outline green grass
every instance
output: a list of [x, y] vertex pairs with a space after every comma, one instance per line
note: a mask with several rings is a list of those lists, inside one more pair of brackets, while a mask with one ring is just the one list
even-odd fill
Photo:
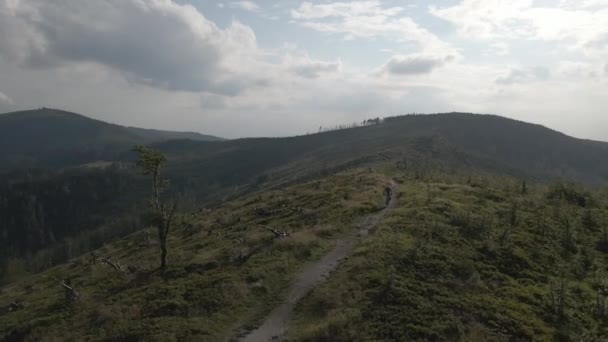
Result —
[[[169, 269], [161, 274], [156, 268], [159, 262], [154, 230], [141, 231], [94, 252], [100, 256], [110, 256], [124, 265], [135, 267], [137, 271], [120, 273], [107, 266], [91, 264], [89, 256], [78, 257], [67, 264], [27, 278], [2, 289], [0, 296], [0, 308], [16, 300], [24, 302], [25, 309], [0, 316], [0, 336], [9, 334], [25, 340], [123, 340], [170, 340], [216, 341], [234, 336], [240, 328], [251, 328], [263, 318], [279, 300], [295, 273], [307, 263], [320, 258], [333, 244], [333, 239], [351, 230], [355, 221], [362, 216], [378, 210], [382, 200], [382, 190], [388, 179], [385, 175], [368, 171], [354, 171], [277, 191], [255, 194], [230, 202], [215, 210], [203, 210], [188, 216], [184, 227], [175, 230], [170, 237]], [[83, 295], [79, 303], [67, 304], [59, 281], [68, 278]], [[276, 240], [266, 226], [289, 231], [290, 237]]]
[[[608, 338], [608, 193], [602, 189], [587, 190], [575, 185], [547, 186], [528, 183], [528, 194], [522, 195], [520, 182], [509, 178], [444, 176], [438, 173], [426, 178], [392, 169], [381, 172], [368, 169], [347, 172], [276, 191], [255, 193], [228, 203], [214, 210], [201, 210], [187, 217], [184, 226], [174, 231], [170, 239], [169, 269], [162, 274], [156, 269], [159, 260], [152, 230], [139, 232], [95, 252], [136, 268], [135, 272], [118, 273], [106, 266], [90, 264], [88, 255], [1, 289], [0, 308], [16, 300], [26, 303], [23, 310], [0, 315], [0, 334], [33, 341], [74, 340], [218, 341], [233, 338], [255, 327], [281, 301], [292, 279], [304, 265], [318, 259], [333, 246], [335, 238], [351, 232], [360, 218], [380, 210], [383, 188], [391, 178], [400, 183], [399, 206], [387, 215], [371, 236], [358, 243], [354, 252], [332, 275], [299, 303], [289, 333], [292, 341], [561, 341], [600, 340]], [[58, 280], [68, 278], [83, 295], [79, 303], [67, 304]], [[265, 227], [288, 230], [291, 237], [277, 240]]]
[[[406, 180], [401, 186], [401, 206], [388, 217], [372, 238], [359, 246], [354, 255], [324, 284], [316, 289], [299, 304], [291, 332], [291, 341], [418, 341], [456, 340], [467, 341], [544, 341], [548, 340], [573, 341], [583, 338], [599, 340], [607, 338], [605, 303], [607, 293], [602, 286], [599, 297], [603, 312], [597, 313], [598, 279], [606, 279], [607, 255], [596, 247], [602, 238], [607, 210], [603, 197], [596, 198], [592, 208], [583, 208], [563, 200], [547, 200], [550, 189], [538, 188], [524, 197], [513, 184], [503, 183], [496, 187]], [[565, 285], [563, 312], [554, 303], [552, 298], [559, 297], [559, 285], [562, 280]], [[590, 212], [597, 225], [587, 224], [583, 218]]]

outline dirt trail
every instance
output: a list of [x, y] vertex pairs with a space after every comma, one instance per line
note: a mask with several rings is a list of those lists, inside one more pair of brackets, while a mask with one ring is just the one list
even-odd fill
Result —
[[383, 218], [388, 212], [397, 206], [398, 186], [393, 182], [391, 182], [392, 193], [391, 200], [388, 206], [380, 212], [365, 218], [359, 225], [357, 230], [351, 235], [336, 241], [335, 247], [318, 261], [306, 267], [297, 277], [293, 283], [284, 302], [278, 306], [271, 312], [262, 325], [245, 336], [238, 341], [250, 342], [285, 341], [285, 337], [294, 308], [297, 303], [301, 299], [316, 286], [324, 281], [329, 277], [330, 273], [336, 269], [340, 262], [349, 256], [352, 252], [355, 245], [359, 238], [364, 238], [369, 235], [370, 230], [374, 228]]

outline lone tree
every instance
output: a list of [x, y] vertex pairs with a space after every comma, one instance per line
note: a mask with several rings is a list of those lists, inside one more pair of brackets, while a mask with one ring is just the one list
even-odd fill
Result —
[[167, 265], [167, 238], [173, 222], [177, 208], [177, 201], [167, 206], [161, 199], [161, 194], [168, 184], [168, 180], [161, 178], [161, 170], [166, 161], [166, 156], [159, 151], [149, 147], [140, 145], [135, 145], [134, 150], [138, 155], [138, 159], [136, 165], [143, 175], [151, 176], [152, 180], [152, 194], [149, 199], [149, 205], [152, 211], [149, 217], [151, 224], [157, 228], [159, 240], [161, 263], [160, 267], [163, 271]]

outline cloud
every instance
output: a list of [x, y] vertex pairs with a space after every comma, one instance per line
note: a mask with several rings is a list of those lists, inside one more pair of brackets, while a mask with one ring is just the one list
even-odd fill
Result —
[[595, 78], [599, 75], [597, 67], [589, 63], [577, 61], [560, 61], [557, 66], [557, 71], [561, 76], [565, 77], [570, 80], [577, 80], [579, 81], [584, 79]]
[[[253, 16], [265, 18], [272, 14], [290, 14], [292, 22], [309, 30], [290, 30], [283, 21], [276, 22], [276, 32], [259, 47], [253, 28], [238, 21], [223, 23], [238, 8], [232, 0], [209, 4], [199, 1], [200, 8], [211, 8], [204, 12], [186, 4], [193, 0], [80, 0], [76, 1], [22, 0], [0, 0], [0, 60], [1, 90], [11, 98], [0, 100], [0, 111], [55, 106], [117, 123], [165, 129], [195, 130], [228, 137], [293, 134], [376, 116], [413, 112], [464, 111], [509, 114], [521, 119], [546, 123], [581, 136], [606, 138], [604, 110], [608, 105], [607, 27], [603, 21], [605, 0], [559, 0], [553, 8], [539, 6], [553, 1], [472, 1], [450, 0], [457, 5], [430, 9], [453, 25], [454, 30], [419, 11], [413, 11], [399, 1], [286, 1], [270, 3], [252, 0], [265, 7]], [[356, 40], [355, 44], [325, 47], [321, 58], [297, 47], [327, 37]], [[267, 23], [251, 20], [263, 33], [268, 31]], [[581, 115], [590, 123], [587, 131], [579, 125]], [[288, 41], [282, 45], [272, 45], [272, 41]]]
[[355, 17], [366, 16], [387, 17], [394, 16], [405, 10], [401, 7], [382, 8], [379, 1], [356, 1], [354, 2], [337, 2], [326, 4], [315, 4], [308, 2], [302, 3], [298, 9], [293, 9], [291, 12], [293, 19], [302, 19], [306, 20], [315, 19], [319, 19], [331, 17]]
[[530, 68], [517, 68], [511, 69], [507, 75], [497, 78], [495, 82], [500, 85], [508, 85], [548, 80], [552, 74], [548, 68], [538, 66]]
[[230, 7], [252, 12], [256, 12], [260, 11], [260, 7], [255, 3], [252, 1], [236, 1], [230, 3]]
[[0, 57], [23, 67], [36, 68], [56, 68], [81, 63], [92, 63], [120, 71], [131, 82], [166, 89], [180, 91], [208, 92], [226, 95], [234, 95], [255, 84], [257, 80], [251, 80], [235, 74], [234, 68], [225, 62], [244, 52], [239, 50], [255, 51], [257, 39], [250, 28], [237, 22], [224, 29], [220, 29], [193, 6], [180, 4], [167, 0], [109, 0], [105, 1], [83, 0], [76, 5], [69, 2], [53, 2], [45, 0], [0, 1]]
[[510, 1], [496, 0], [464, 0], [455, 5], [450, 7], [440, 8], [433, 6], [429, 6], [429, 12], [433, 15], [454, 24], [457, 28], [460, 35], [465, 38], [472, 39], [489, 39], [504, 36], [512, 37], [513, 35], [526, 33], [526, 18], [522, 17], [522, 13], [531, 7], [533, 0], [514, 0]]
[[12, 106], [16, 103], [11, 99], [11, 98], [2, 92], [0, 92], [0, 108]]
[[580, 50], [588, 55], [595, 55], [599, 52], [606, 52], [605, 40], [608, 35], [608, 2], [604, 0], [575, 1], [571, 0], [562, 1], [552, 7], [538, 5], [532, 0], [513, 0], [509, 1], [499, 0], [464, 0], [455, 5], [441, 8], [434, 6], [429, 7], [430, 14], [454, 24], [462, 38], [477, 40], [493, 40], [498, 38], [536, 40], [567, 43], [568, 47], [573, 50]]
[[418, 55], [413, 55], [401, 56], [397, 55], [392, 57], [382, 68], [382, 71], [386, 74], [402, 76], [400, 75], [417, 75], [429, 73], [443, 65], [446, 62], [452, 60], [453, 57], [448, 57], [444, 58], [432, 56]]
[[497, 42], [489, 44], [488, 48], [485, 53], [487, 55], [493, 56], [491, 55], [503, 57], [509, 55], [510, 51], [510, 45], [504, 42]]
[[15, 110], [15, 101], [4, 93], [0, 91], [0, 113], [2, 113], [10, 111]]
[[419, 25], [409, 17], [401, 15], [405, 8], [399, 7], [384, 7], [380, 1], [356, 1], [352, 2], [337, 2], [325, 4], [315, 4], [308, 2], [302, 3], [298, 8], [291, 11], [292, 18], [305, 27], [324, 33], [342, 34], [346, 40], [361, 39], [370, 39], [383, 38], [398, 42], [413, 42], [426, 52], [446, 52], [455, 53], [451, 47], [429, 31]]
[[342, 66], [341, 61], [335, 62], [328, 62], [307, 60], [293, 65], [289, 69], [294, 73], [302, 77], [313, 79], [318, 78], [320, 75], [325, 74], [335, 73], [339, 72]]
[[204, 109], [221, 109], [226, 107], [226, 102], [225, 97], [212, 94], [202, 94], [200, 100], [201, 107]]

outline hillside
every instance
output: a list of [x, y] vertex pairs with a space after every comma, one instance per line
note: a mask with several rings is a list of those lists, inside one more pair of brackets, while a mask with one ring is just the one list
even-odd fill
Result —
[[[189, 215], [188, 223], [172, 233], [170, 241], [170, 267], [165, 273], [157, 272], [157, 246], [153, 230], [144, 230], [95, 251], [94, 255], [123, 264], [122, 272], [92, 260], [93, 254], [76, 258], [69, 263], [3, 288], [0, 294], [0, 332], [6, 340], [50, 340], [57, 336], [69, 340], [174, 340], [205, 341], [240, 340], [259, 325], [286, 296], [293, 281], [312, 264], [337, 249], [347, 236], [355, 236], [353, 253], [296, 305], [287, 332], [290, 341], [356, 341], [453, 340], [472, 341], [533, 340], [604, 340], [608, 335], [608, 294], [605, 284], [607, 261], [606, 223], [608, 198], [605, 193], [562, 184], [547, 186], [530, 184], [524, 189], [518, 180], [499, 177], [439, 175], [416, 177], [388, 165], [374, 169], [357, 169], [275, 191], [254, 193], [226, 203], [214, 210], [202, 210]], [[393, 180], [398, 188], [398, 203], [385, 214], [368, 234], [354, 234], [361, 222], [383, 210], [382, 188]], [[81, 293], [80, 301], [70, 302], [59, 282], [66, 279]], [[277, 239], [266, 227], [288, 230], [290, 236]], [[9, 312], [11, 302], [21, 305]]]
[[482, 170], [539, 179], [564, 178], [587, 182], [603, 182], [608, 176], [608, 143], [576, 139], [543, 127], [496, 116], [459, 113], [427, 115], [412, 115], [387, 118], [380, 124], [302, 136], [283, 138], [252, 138], [222, 141], [218, 138], [192, 133], [171, 132], [125, 127], [90, 119], [80, 115], [56, 110], [44, 109], [0, 115], [0, 166], [54, 166], [75, 165], [103, 160], [108, 161], [130, 161], [130, 148], [135, 144], [153, 144], [169, 154], [176, 162], [176, 169], [185, 174], [192, 174], [202, 182], [229, 185], [254, 183], [259, 177], [288, 180], [341, 168], [388, 159], [405, 167], [423, 168], [440, 164], [445, 168]]
[[[572, 138], [546, 128], [495, 116], [453, 113], [432, 115], [417, 115], [389, 118], [379, 124], [290, 138], [255, 138], [221, 141], [173, 140], [149, 142], [169, 155], [167, 174], [171, 180], [173, 195], [179, 197], [183, 209], [205, 206], [214, 206], [249, 193], [279, 189], [309, 180], [318, 179], [355, 168], [389, 165], [407, 175], [420, 178], [436, 174], [452, 174], [467, 178], [472, 175], [507, 176], [530, 182], [550, 182], [559, 178], [595, 184], [604, 184], [608, 173], [608, 144]], [[49, 135], [36, 135], [35, 143], [18, 146], [2, 144], [0, 148], [19, 152], [22, 157], [29, 154], [33, 164], [46, 164], [47, 170], [33, 171], [18, 170], [3, 175], [0, 190], [0, 285], [66, 261], [142, 228], [140, 217], [142, 202], [148, 188], [133, 171], [132, 143], [150, 141], [159, 132], [135, 130], [103, 123], [65, 112], [50, 111], [42, 116], [59, 117], [57, 122], [41, 120], [47, 128], [33, 125], [29, 132], [48, 132], [48, 128], [56, 126], [55, 132], [66, 130], [56, 141]], [[39, 116], [40, 112], [26, 113], [4, 116], [16, 122]], [[77, 141], [115, 141], [116, 145], [83, 145]], [[69, 164], [86, 165], [91, 167], [55, 168]], [[53, 148], [73, 144], [75, 149]], [[47, 146], [38, 150], [35, 146]]]
[[175, 141], [155, 145], [175, 159], [175, 172], [199, 185], [211, 181], [219, 185], [236, 184], [250, 184], [260, 180], [269, 179], [276, 183], [287, 182], [360, 165], [372, 165], [376, 163], [389, 161], [404, 169], [420, 173], [426, 170], [437, 169], [453, 172], [485, 172], [538, 180], [567, 179], [592, 183], [605, 182], [608, 178], [608, 143], [576, 139], [544, 127], [495, 116], [458, 113], [429, 115], [412, 115], [385, 119], [381, 124], [290, 138], [261, 138], [232, 140], [219, 143]]
[[[353, 168], [389, 165], [413, 177], [422, 177], [438, 173], [459, 175], [465, 178], [471, 175], [508, 176], [531, 182], [550, 182], [558, 178], [597, 184], [605, 183], [608, 172], [608, 144], [576, 139], [540, 126], [489, 115], [451, 113], [432, 115], [413, 115], [386, 119], [381, 124], [288, 138], [255, 138], [221, 141], [172, 140], [153, 144], [169, 155], [168, 175], [171, 179], [172, 190], [184, 208], [221, 205], [223, 201], [258, 191], [279, 189], [308, 180], [321, 178]], [[3, 176], [0, 186], [0, 211], [5, 219], [0, 222], [0, 283], [14, 278], [12, 270], [35, 272], [64, 261], [140, 228], [138, 209], [148, 187], [133, 173], [131, 143], [138, 140], [129, 129], [111, 125], [112, 132], [119, 130], [124, 143], [105, 155], [98, 155], [97, 147], [63, 151], [65, 159], [85, 161], [105, 159], [109, 162], [87, 164], [95, 167], [47, 170], [42, 172], [17, 171]], [[61, 122], [93, 122], [104, 128], [108, 125], [73, 114], [51, 111], [48, 115], [72, 118]], [[48, 164], [58, 164], [58, 155], [31, 150], [33, 160], [48, 159]], [[73, 194], [68, 190], [75, 187], [82, 191]], [[2, 145], [6, 150], [21, 147]], [[70, 200], [78, 194], [78, 201]], [[89, 135], [81, 138], [90, 141]]]
[[[6, 174], [0, 192], [1, 270], [11, 276], [0, 292], [0, 334], [7, 340], [44, 340], [54, 336], [75, 340], [247, 340], [264, 324], [287, 295], [296, 292], [298, 301], [287, 307], [286, 335], [293, 341], [444, 340], [484, 341], [515, 340], [575, 340], [581, 336], [602, 341], [608, 335], [608, 292], [603, 281], [607, 264], [608, 197], [600, 185], [606, 184], [608, 144], [572, 138], [547, 128], [494, 116], [456, 113], [388, 118], [379, 124], [290, 138], [258, 138], [210, 142], [178, 139], [152, 144], [169, 155], [167, 170], [174, 196], [180, 197], [182, 213], [178, 226], [170, 236], [170, 269], [158, 272], [156, 232], [139, 219], [148, 187], [132, 170], [133, 156], [125, 146], [111, 165], [103, 168], [75, 168]], [[387, 210], [383, 206], [383, 188], [392, 182], [399, 200]], [[82, 295], [77, 303], [68, 302], [60, 280], [69, 281]], [[121, 270], [95, 262], [100, 256], [121, 263]], [[317, 274], [319, 281], [298, 285], [306, 271]], [[595, 189], [564, 183], [554, 183], [559, 179], [586, 182]], [[277, 238], [268, 227], [289, 231], [289, 236]], [[133, 132], [121, 136], [128, 140]]]
[[18, 167], [58, 166], [71, 165], [102, 160], [115, 159], [119, 153], [135, 144], [145, 144], [175, 139], [212, 140], [220, 140], [219, 138], [193, 133], [174, 132], [125, 127], [88, 118], [78, 114], [52, 109], [44, 109], [8, 113], [0, 115], [0, 170]]

